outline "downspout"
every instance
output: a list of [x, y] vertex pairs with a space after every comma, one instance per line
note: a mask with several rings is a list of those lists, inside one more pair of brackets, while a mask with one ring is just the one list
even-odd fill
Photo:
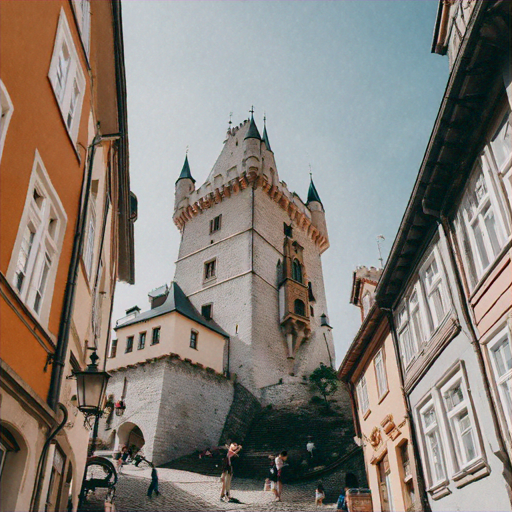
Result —
[[444, 49], [446, 45], [444, 44], [446, 37], [449, 17], [450, 7], [451, 4], [449, 0], [443, 0], [441, 19], [439, 28], [439, 32], [435, 46], [435, 53], [442, 55], [446, 54], [445, 53]]
[[398, 339], [392, 309], [380, 307], [380, 309], [385, 312], [388, 320], [395, 352], [397, 356], [397, 364], [399, 372], [400, 384], [401, 389], [405, 402], [409, 418], [408, 422], [411, 432], [411, 439], [415, 461], [416, 471], [418, 482], [418, 489], [423, 510], [430, 512], [431, 508], [426, 492], [425, 477], [423, 471], [423, 467], [420, 461], [422, 460], [418, 447], [418, 438], [412, 415], [412, 409], [409, 395], [405, 392], [404, 385], [404, 371], [400, 359], [400, 352]]
[[77, 218], [72, 250], [72, 254], [68, 274], [68, 279], [66, 284], [63, 307], [61, 315], [56, 351], [52, 367], [52, 372], [47, 402], [52, 409], [56, 410], [62, 384], [62, 378], [69, 340], [69, 334], [76, 290], [79, 262], [82, 251], [84, 236], [84, 231], [87, 215], [89, 202], [92, 177], [92, 171], [96, 147], [101, 141], [101, 137], [97, 133], [88, 149], [88, 162], [85, 180], [85, 190], [82, 185], [82, 191], [79, 206], [79, 214]]
[[491, 386], [485, 364], [482, 349], [471, 316], [463, 286], [463, 282], [460, 270], [462, 267], [462, 261], [457, 247], [452, 238], [452, 234], [448, 220], [444, 215], [440, 215], [440, 220], [447, 243], [450, 260], [450, 262], [454, 270], [457, 293], [463, 316], [470, 333], [470, 340], [476, 354], [479, 368], [483, 379], [486, 397], [490, 405], [491, 415], [495, 432], [500, 450], [504, 455], [502, 461], [509, 476], [512, 472], [512, 467], [510, 459], [501, 430], [499, 420], [497, 413], [497, 407], [491, 390]]
[[38, 462], [35, 479], [35, 484], [32, 496], [29, 510], [32, 512], [36, 512], [38, 508], [43, 480], [41, 473], [46, 464], [46, 460], [48, 449], [52, 441], [65, 425], [68, 419], [68, 412], [64, 404], [58, 403], [57, 406], [63, 413], [63, 418], [59, 425], [49, 435], [45, 442]]

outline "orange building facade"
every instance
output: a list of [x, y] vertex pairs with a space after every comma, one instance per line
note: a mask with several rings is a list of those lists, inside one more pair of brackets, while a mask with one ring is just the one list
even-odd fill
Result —
[[129, 188], [126, 96], [120, 2], [56, 1], [51, 2], [1, 2], [0, 7], [0, 79], [2, 118], [0, 133], [0, 237], [0, 363], [1, 367], [0, 468], [0, 510], [66, 510], [70, 500], [75, 510], [84, 469], [89, 433], [76, 406], [76, 385], [71, 371], [85, 368], [89, 348], [96, 347], [103, 366], [110, 328], [110, 311], [117, 279], [134, 282], [133, 222], [136, 216], [136, 201]]
[[422, 484], [416, 461], [412, 435], [412, 428], [405, 398], [396, 349], [387, 315], [375, 302], [374, 292], [383, 269], [360, 267], [354, 273], [350, 302], [361, 309], [362, 324], [347, 353], [338, 371], [338, 378], [347, 384], [352, 399], [356, 434], [363, 448], [368, 485], [372, 493], [373, 510], [388, 511], [412, 511], [424, 509], [420, 491]]

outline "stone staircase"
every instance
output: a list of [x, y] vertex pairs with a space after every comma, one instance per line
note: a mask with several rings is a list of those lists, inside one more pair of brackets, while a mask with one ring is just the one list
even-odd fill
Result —
[[[243, 443], [243, 448], [237, 466], [237, 472], [240, 476], [265, 478], [270, 464], [269, 456], [275, 456], [284, 449], [289, 453], [287, 480], [293, 480], [313, 477], [334, 466], [336, 462], [354, 450], [353, 431], [351, 418], [346, 418], [338, 412], [334, 405], [332, 411], [326, 411], [324, 404], [309, 404], [298, 407], [275, 409], [267, 408], [255, 419]], [[313, 459], [305, 448], [310, 437], [316, 448]]]
[[[289, 453], [286, 480], [293, 481], [314, 478], [323, 474], [337, 471], [341, 468], [351, 470], [349, 466], [354, 466], [354, 470], [362, 463], [362, 459], [354, 442], [352, 420], [348, 418], [333, 404], [331, 411], [326, 411], [324, 404], [306, 404], [277, 409], [269, 407], [263, 409], [255, 416], [244, 439], [232, 437], [232, 440], [243, 444], [243, 449], [235, 463], [235, 469], [237, 476], [249, 478], [266, 478], [270, 464], [269, 456], [275, 456], [284, 449]], [[212, 476], [219, 476], [225, 449], [215, 456], [199, 458], [199, 451], [170, 462], [162, 467], [185, 470]], [[313, 459], [305, 448], [310, 435], [316, 447]]]

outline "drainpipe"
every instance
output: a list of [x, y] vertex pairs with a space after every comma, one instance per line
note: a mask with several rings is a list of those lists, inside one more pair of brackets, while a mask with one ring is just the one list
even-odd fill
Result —
[[444, 44], [446, 37], [448, 26], [449, 15], [451, 3], [449, 0], [443, 0], [442, 11], [439, 32], [435, 46], [435, 53], [443, 55], [444, 53], [445, 44]]
[[500, 450], [504, 455], [502, 461], [509, 476], [512, 471], [512, 467], [510, 459], [501, 430], [497, 411], [497, 407], [491, 389], [488, 373], [486, 369], [482, 350], [476, 330], [472, 321], [467, 299], [464, 291], [463, 282], [460, 270], [463, 265], [458, 249], [452, 238], [452, 233], [448, 219], [444, 215], [440, 215], [440, 220], [447, 243], [450, 260], [450, 262], [454, 270], [456, 287], [457, 293], [463, 316], [470, 332], [470, 340], [476, 354], [479, 367], [483, 379], [486, 396], [489, 403], [494, 428]]
[[65, 292], [56, 350], [52, 367], [52, 372], [47, 402], [52, 409], [56, 411], [62, 384], [62, 379], [69, 340], [69, 335], [76, 291], [80, 256], [82, 252], [90, 194], [93, 165], [96, 148], [103, 140], [113, 140], [119, 138], [119, 134], [100, 136], [98, 132], [88, 148], [88, 163], [85, 179], [85, 185], [82, 189], [79, 208], [79, 213], [76, 223], [72, 252]]
[[36, 472], [34, 489], [33, 491], [29, 510], [32, 512], [36, 512], [38, 509], [42, 485], [43, 479], [42, 474], [41, 474], [46, 464], [47, 453], [52, 441], [65, 425], [68, 419], [68, 412], [64, 404], [58, 403], [57, 406], [63, 413], [63, 418], [59, 425], [49, 435], [44, 444], [38, 463]]
[[385, 312], [389, 325], [392, 337], [394, 348], [398, 359], [397, 364], [399, 372], [400, 384], [401, 389], [409, 417], [409, 425], [411, 432], [411, 441], [416, 464], [416, 472], [420, 497], [423, 511], [431, 512], [431, 507], [427, 495], [425, 481], [425, 477], [423, 473], [423, 467], [420, 461], [422, 460], [418, 447], [418, 438], [412, 415], [412, 409], [409, 395], [405, 392], [404, 385], [404, 371], [400, 359], [400, 352], [398, 338], [392, 308], [385, 308], [381, 307], [380, 309]]

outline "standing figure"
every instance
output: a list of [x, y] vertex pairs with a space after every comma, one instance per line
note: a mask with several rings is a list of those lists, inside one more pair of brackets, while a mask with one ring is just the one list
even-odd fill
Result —
[[306, 445], [306, 449], [309, 453], [311, 458], [314, 458], [314, 451], [316, 448], [314, 443], [311, 439], [311, 437], [309, 437]]
[[151, 463], [152, 468], [151, 475], [151, 482], [148, 489], [147, 494], [148, 498], [152, 498], [152, 495], [153, 491], [155, 492], [158, 497], [160, 494], [158, 487], [158, 474], [154, 464]]
[[275, 474], [274, 479], [275, 477], [274, 483], [275, 482], [273, 491], [275, 495], [275, 501], [281, 501], [282, 490], [283, 486], [282, 481], [282, 470], [286, 464], [287, 466], [286, 461], [288, 457], [287, 451], [282, 451], [275, 459]]
[[233, 475], [233, 458], [236, 457], [242, 448], [242, 446], [232, 442], [229, 446], [228, 452], [226, 456], [223, 460], [222, 473], [221, 478], [222, 486], [220, 500], [223, 501], [229, 500], [230, 498], [231, 483]]

